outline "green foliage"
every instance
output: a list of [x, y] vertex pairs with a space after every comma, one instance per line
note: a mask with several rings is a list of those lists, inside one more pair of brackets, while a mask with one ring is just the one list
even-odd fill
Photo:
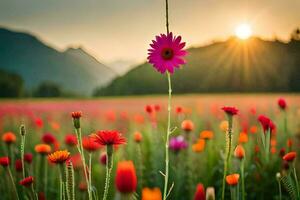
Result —
[[0, 70], [0, 97], [18, 97], [22, 96], [23, 92], [23, 82], [22, 78], [18, 75], [14, 73], [7, 72], [2, 70]]
[[57, 84], [49, 82], [42, 82], [34, 92], [33, 95], [35, 97], [58, 97], [62, 96], [62, 92], [60, 87]]

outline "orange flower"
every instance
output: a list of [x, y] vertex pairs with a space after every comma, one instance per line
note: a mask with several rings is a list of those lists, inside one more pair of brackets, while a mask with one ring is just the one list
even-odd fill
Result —
[[214, 135], [212, 131], [208, 130], [203, 130], [205, 131], [200, 132], [200, 138], [203, 139], [212, 139]]
[[51, 124], [51, 128], [55, 131], [59, 131], [60, 129], [60, 124], [56, 122], [52, 122]]
[[295, 153], [297, 152], [290, 152], [288, 153], [283, 156], [283, 160], [286, 160], [284, 161], [291, 162], [295, 160], [293, 159], [295, 159], [297, 154]]
[[239, 143], [247, 143], [248, 141], [248, 137], [247, 133], [243, 132], [242, 131], [239, 135]]
[[70, 158], [70, 153], [66, 150], [59, 150], [61, 151], [56, 151], [48, 155], [48, 158], [50, 162], [58, 164], [64, 163], [66, 161]]
[[190, 120], [185, 120], [181, 123], [181, 127], [184, 131], [189, 132], [194, 130], [194, 123]]
[[35, 146], [35, 151], [38, 153], [43, 154], [47, 154], [51, 152], [51, 146], [50, 146], [46, 144], [39, 144]]
[[134, 141], [138, 143], [142, 141], [143, 136], [142, 135], [139, 131], [135, 131], [137, 132], [134, 132]]
[[272, 146], [270, 152], [273, 154], [275, 154], [277, 150], [275, 149], [277, 148], [273, 146], [273, 148]]
[[253, 134], [257, 133], [258, 128], [256, 127], [258, 126], [251, 126], [250, 128], [250, 132]]
[[226, 132], [228, 129], [228, 125], [229, 127], [228, 121], [225, 120], [221, 122], [219, 126], [220, 130], [224, 132]]
[[14, 133], [11, 132], [7, 132], [3, 134], [2, 137], [2, 141], [8, 144], [14, 143], [16, 141], [16, 137]]
[[226, 177], [226, 181], [228, 185], [233, 186], [237, 185], [239, 180], [239, 176], [241, 175], [237, 174], [230, 174], [232, 175], [227, 175]]
[[142, 189], [142, 200], [162, 200], [162, 195], [160, 189], [156, 187], [151, 189], [152, 188], [146, 188], [148, 187]]
[[245, 156], [245, 151], [242, 145], [237, 145], [237, 147], [236, 147], [234, 152], [234, 156], [239, 159], [243, 159]]
[[276, 139], [274, 138], [272, 138], [270, 143], [271, 145], [271, 147], [275, 147], [277, 143]]
[[205, 140], [203, 139], [199, 139], [196, 144], [193, 144], [192, 149], [194, 152], [202, 152], [204, 150], [205, 146]]

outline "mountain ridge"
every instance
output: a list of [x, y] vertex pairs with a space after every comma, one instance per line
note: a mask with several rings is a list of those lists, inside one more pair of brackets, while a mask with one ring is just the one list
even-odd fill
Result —
[[[225, 41], [221, 41], [200, 47], [192, 47], [188, 49], [187, 64], [175, 72], [172, 76], [173, 89], [174, 93], [224, 92], [300, 92], [300, 79], [300, 62], [299, 58], [300, 52], [300, 40], [292, 40], [286, 43], [278, 40], [273, 41], [265, 40], [255, 37], [250, 38], [245, 41], [239, 40], [233, 36]], [[153, 93], [155, 94], [166, 93], [167, 89], [167, 85], [166, 78], [156, 71], [152, 66], [145, 62], [139, 65], [121, 77], [117, 77], [106, 87], [99, 88], [95, 91], [94, 95], [135, 95]]]
[[113, 70], [100, 62], [94, 57], [88, 54], [85, 50], [70, 51], [59, 51], [45, 43], [37, 36], [22, 32], [17, 32], [4, 28], [0, 28], [0, 69], [1, 69], [19, 74], [24, 79], [26, 90], [32, 90], [44, 81], [50, 81], [59, 85], [65, 90], [69, 92], [85, 95], [90, 95], [95, 87], [106, 84], [117, 75]]

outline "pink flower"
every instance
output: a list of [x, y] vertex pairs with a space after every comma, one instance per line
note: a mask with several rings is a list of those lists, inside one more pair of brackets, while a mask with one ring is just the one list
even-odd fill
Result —
[[179, 68], [181, 64], [182, 65], [185, 64], [185, 60], [182, 58], [188, 53], [183, 49], [185, 46], [185, 42], [181, 42], [181, 36], [175, 36], [171, 33], [167, 34], [161, 34], [160, 36], [156, 36], [156, 40], [152, 40], [151, 49], [148, 49], [148, 61], [162, 74], [166, 72], [166, 70], [170, 72], [171, 74], [174, 72], [174, 68]]

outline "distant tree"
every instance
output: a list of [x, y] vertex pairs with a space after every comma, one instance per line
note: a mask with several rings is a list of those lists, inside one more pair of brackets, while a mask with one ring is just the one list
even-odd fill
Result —
[[48, 81], [40, 84], [37, 89], [33, 92], [33, 96], [36, 97], [58, 97], [62, 96], [62, 92], [60, 86], [57, 84], [52, 82], [48, 82]]
[[292, 33], [291, 36], [291, 40], [295, 40], [300, 41], [300, 28], [296, 28]]
[[0, 97], [21, 97], [23, 94], [24, 85], [23, 80], [19, 75], [2, 70], [0, 70]]

